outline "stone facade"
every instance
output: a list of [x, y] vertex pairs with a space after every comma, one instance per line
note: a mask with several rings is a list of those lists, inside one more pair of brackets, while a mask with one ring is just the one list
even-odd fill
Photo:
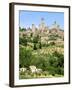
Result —
[[29, 28], [25, 31], [19, 32], [20, 37], [22, 37], [24, 34], [30, 36], [32, 32], [34, 36], [37, 34], [38, 34], [42, 37], [44, 38], [45, 36], [45, 38], [49, 36], [48, 35], [51, 33], [52, 34], [57, 34], [62, 37], [64, 37], [64, 31], [60, 29], [59, 25], [58, 25], [55, 20], [54, 25], [53, 23], [51, 27], [49, 27], [47, 26], [44, 21], [44, 18], [41, 18], [41, 23], [40, 23], [38, 28], [34, 25], [36, 24], [32, 24], [32, 28]]

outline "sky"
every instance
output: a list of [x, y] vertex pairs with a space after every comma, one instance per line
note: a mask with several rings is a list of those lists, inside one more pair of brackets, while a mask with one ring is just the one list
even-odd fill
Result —
[[22, 28], [29, 28], [30, 27], [31, 29], [33, 23], [34, 24], [36, 25], [34, 26], [38, 27], [41, 22], [41, 18], [44, 18], [44, 21], [46, 25], [50, 27], [54, 22], [55, 20], [59, 26], [60, 24], [60, 28], [63, 29], [64, 29], [64, 13], [62, 12], [51, 12], [37, 11], [26, 11], [22, 10], [20, 11], [19, 12], [19, 26]]

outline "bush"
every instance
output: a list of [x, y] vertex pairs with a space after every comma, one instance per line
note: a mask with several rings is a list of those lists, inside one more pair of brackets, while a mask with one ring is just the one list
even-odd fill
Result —
[[22, 67], [27, 67], [28, 68], [30, 64], [32, 56], [32, 50], [24, 48], [25, 47], [20, 47], [19, 50], [19, 58], [20, 62], [19, 66]]
[[48, 47], [49, 45], [50, 44], [42, 43], [41, 46], [44, 47]]
[[50, 42], [49, 46], [50, 45], [55, 45], [55, 42]]
[[27, 46], [27, 38], [25, 36], [24, 38], [20, 37], [19, 40], [19, 44], [26, 46]]
[[33, 38], [33, 43], [38, 43], [39, 38], [36, 36]]
[[[59, 53], [60, 52], [55, 51], [52, 53], [51, 54], [49, 53], [45, 55], [43, 54], [39, 54], [38, 55], [38, 51], [36, 49], [37, 49], [36, 43], [34, 43], [35, 47], [34, 45], [34, 50], [35, 50], [34, 53], [36, 52], [37, 54], [32, 54], [33, 52], [33, 51], [29, 48], [24, 47], [20, 47], [20, 54], [19, 52], [20, 56], [20, 65], [19, 63], [20, 67], [26, 67], [28, 69], [30, 65], [33, 65], [37, 67], [38, 68], [42, 69], [43, 73], [44, 71], [49, 72], [49, 74], [53, 75], [54, 77], [56, 73], [57, 74], [64, 75], [64, 55]], [[29, 73], [31, 73], [30, 71]]]
[[32, 49], [37, 50], [37, 47], [35, 42], [34, 44], [34, 48]]
[[53, 74], [58, 74], [63, 75], [64, 73], [64, 69], [63, 71], [64, 67], [64, 55], [59, 53], [56, 51], [51, 55], [49, 55], [48, 60], [49, 60], [49, 64], [48, 69], [50, 73], [50, 74], [55, 75]]
[[41, 42], [39, 42], [39, 47], [41, 50], [42, 47]]

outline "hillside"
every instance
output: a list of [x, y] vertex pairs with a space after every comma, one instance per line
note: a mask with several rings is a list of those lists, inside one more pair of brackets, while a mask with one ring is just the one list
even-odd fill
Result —
[[64, 73], [64, 31], [57, 27], [58, 26], [49, 28], [47, 27], [43, 24], [41, 24], [43, 25], [39, 27], [41, 28], [36, 28], [33, 24], [32, 26], [32, 30], [31, 28], [25, 29], [21, 29], [20, 27], [19, 34], [19, 60], [20, 64], [19, 62], [20, 73], [19, 75], [20, 79], [35, 78], [41, 78], [50, 77], [48, 78], [57, 77], [63, 77]]

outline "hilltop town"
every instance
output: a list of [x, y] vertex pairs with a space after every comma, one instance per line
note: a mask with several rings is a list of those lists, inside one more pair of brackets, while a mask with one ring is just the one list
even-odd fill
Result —
[[33, 24], [32, 23], [32, 28], [30, 28], [30, 27], [26, 29], [26, 28], [21, 29], [20, 27], [19, 36], [22, 37], [25, 35], [26, 36], [27, 34], [28, 37], [33, 36], [34, 37], [38, 35], [41, 39], [41, 42], [44, 43], [51, 43], [49, 42], [61, 43], [59, 44], [63, 43], [64, 37], [64, 30], [62, 30], [58, 24], [57, 25], [56, 21], [53, 23], [51, 27], [46, 26], [44, 19], [45, 18], [41, 18], [41, 22], [38, 27], [38, 28]]
[[31, 29], [30, 27], [28, 28], [21, 28], [20, 26], [19, 31], [19, 78], [21, 79], [40, 78], [51, 77], [49, 78], [56, 77], [63, 77], [64, 75], [64, 30], [61, 29], [59, 25], [55, 21], [51, 27], [47, 26], [45, 23], [44, 19], [42, 17], [41, 22], [37, 28], [33, 23]]

